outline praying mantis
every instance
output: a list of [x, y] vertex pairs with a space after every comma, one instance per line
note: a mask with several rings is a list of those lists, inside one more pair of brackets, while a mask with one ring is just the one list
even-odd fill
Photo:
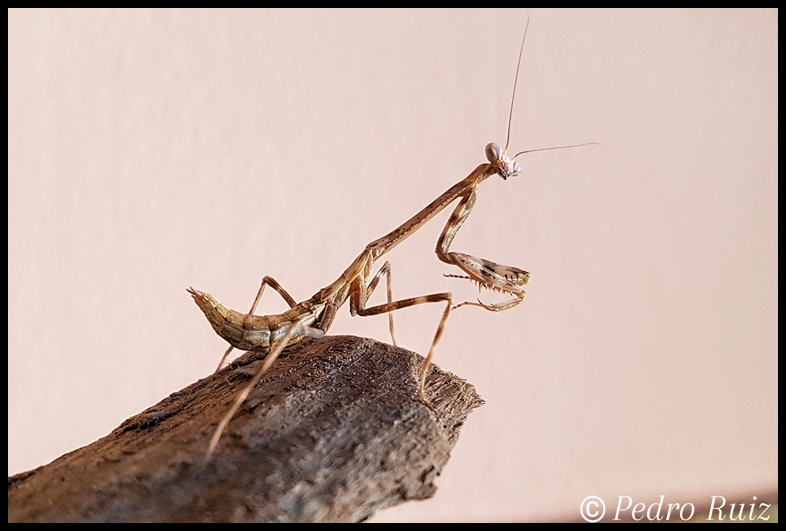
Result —
[[[239, 408], [285, 348], [307, 337], [319, 339], [328, 331], [340, 307], [348, 301], [351, 315], [370, 316], [388, 313], [391, 340], [396, 344], [392, 315], [394, 311], [426, 303], [443, 303], [444, 307], [421, 372], [418, 389], [420, 401], [428, 405], [425, 390], [426, 373], [451, 311], [463, 306], [476, 306], [492, 312], [504, 311], [519, 305], [525, 298], [524, 286], [530, 281], [530, 273], [516, 267], [503, 265], [467, 254], [450, 251], [451, 243], [475, 205], [478, 185], [495, 174], [505, 180], [518, 175], [522, 170], [515, 158], [529, 152], [569, 148], [588, 144], [581, 144], [523, 151], [512, 157], [507, 155], [514, 102], [520, 67], [529, 21], [528, 17], [520, 49], [513, 90], [505, 149], [492, 142], [485, 147], [486, 162], [479, 165], [466, 177], [451, 187], [416, 214], [391, 232], [369, 243], [334, 282], [316, 292], [310, 299], [297, 303], [273, 277], [265, 276], [249, 311], [244, 313], [229, 309], [210, 294], [191, 288], [187, 290], [219, 336], [231, 344], [218, 364], [217, 372], [234, 348], [266, 352], [265, 360], [219, 423], [210, 441], [205, 462], [210, 460], [225, 429]], [[459, 268], [464, 273], [444, 275], [476, 282], [479, 287], [511, 296], [509, 300], [498, 303], [484, 303], [480, 299], [453, 304], [452, 293], [445, 292], [392, 301], [390, 262], [386, 261], [372, 277], [372, 271], [377, 261], [456, 200], [458, 201], [437, 242], [436, 253], [439, 260]], [[291, 308], [283, 313], [272, 315], [253, 315], [267, 285], [277, 292]], [[386, 278], [387, 303], [367, 307], [367, 302], [384, 274]]]

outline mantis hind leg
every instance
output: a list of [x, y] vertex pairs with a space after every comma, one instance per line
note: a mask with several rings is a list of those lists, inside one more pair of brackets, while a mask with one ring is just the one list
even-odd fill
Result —
[[310, 337], [321, 337], [322, 331], [297, 322], [290, 325], [286, 332], [275, 344], [265, 358], [263, 363], [246, 386], [237, 397], [232, 406], [219, 423], [210, 441], [205, 460], [205, 465], [209, 462], [222, 434], [235, 414], [254, 388], [259, 382], [294, 336], [298, 335], [302, 335]]
[[[262, 280], [260, 287], [249, 312], [246, 315], [246, 319], [253, 314], [260, 300], [266, 285], [268, 285], [278, 293], [291, 308], [297, 305], [297, 303], [290, 295], [273, 277], [265, 276]], [[229, 354], [235, 349], [231, 345], [225, 352], [214, 372], [218, 372], [222, 367]]]

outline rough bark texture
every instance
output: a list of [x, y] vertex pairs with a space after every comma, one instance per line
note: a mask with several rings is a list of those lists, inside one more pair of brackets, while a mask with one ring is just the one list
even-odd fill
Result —
[[417, 381], [424, 359], [415, 353], [371, 340], [348, 336], [330, 336], [317, 341], [305, 340], [285, 350], [229, 424], [210, 463], [203, 465], [208, 442], [218, 422], [261, 362], [260, 354], [248, 353], [218, 373], [197, 382], [126, 421], [107, 436], [39, 468], [8, 478], [8, 520], [18, 521], [362, 521], [383, 508], [408, 500], [430, 498], [435, 492], [434, 479], [441, 473], [468, 413], [483, 403], [472, 385], [432, 365], [426, 384], [433, 411], [417, 399]]

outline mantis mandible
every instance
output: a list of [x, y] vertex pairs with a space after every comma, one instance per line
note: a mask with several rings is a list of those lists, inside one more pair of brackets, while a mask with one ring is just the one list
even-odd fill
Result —
[[[230, 409], [219, 423], [211, 439], [206, 457], [209, 461], [225, 428], [253, 389], [287, 346], [306, 338], [322, 338], [331, 325], [339, 308], [349, 299], [351, 315], [369, 316], [387, 313], [392, 341], [396, 345], [392, 315], [393, 311], [425, 303], [444, 303], [444, 309], [422, 369], [418, 389], [420, 400], [427, 405], [425, 383], [427, 371], [451, 311], [464, 305], [477, 306], [489, 311], [500, 312], [514, 307], [526, 298], [522, 287], [530, 280], [530, 273], [515, 267], [502, 265], [470, 255], [450, 251], [450, 245], [475, 204], [478, 185], [495, 174], [505, 180], [518, 174], [522, 171], [515, 158], [526, 153], [588, 145], [582, 144], [522, 151], [511, 158], [507, 154], [516, 88], [529, 21], [528, 17], [520, 49], [511, 103], [506, 144], [504, 150], [492, 142], [484, 148], [487, 161], [476, 168], [465, 178], [454, 185], [393, 231], [368, 244], [336, 281], [316, 292], [310, 299], [297, 303], [275, 279], [265, 275], [249, 312], [243, 313], [229, 309], [209, 294], [190, 288], [189, 292], [218, 335], [230, 344], [216, 370], [220, 369], [233, 348], [267, 352], [264, 362], [246, 386], [238, 395]], [[463, 275], [444, 275], [474, 281], [479, 287], [513, 296], [509, 300], [499, 303], [467, 301], [454, 306], [451, 292], [445, 292], [392, 301], [390, 263], [386, 262], [372, 277], [372, 270], [376, 261], [412, 234], [457, 199], [460, 199], [437, 241], [436, 253], [439, 260], [462, 269]], [[286, 301], [290, 308], [282, 314], [259, 316], [253, 313], [265, 289], [269, 285]], [[383, 275], [387, 278], [387, 303], [367, 307], [367, 302]]]

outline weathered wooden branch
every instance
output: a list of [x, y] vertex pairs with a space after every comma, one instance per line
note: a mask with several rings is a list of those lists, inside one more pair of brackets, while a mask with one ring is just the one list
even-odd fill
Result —
[[471, 384], [433, 366], [426, 381], [431, 410], [417, 399], [417, 379], [424, 360], [417, 354], [368, 339], [346, 336], [330, 336], [317, 341], [305, 340], [287, 349], [231, 421], [210, 463], [203, 464], [208, 442], [218, 422], [261, 362], [260, 354], [247, 353], [226, 369], [197, 382], [126, 421], [106, 437], [63, 456], [49, 464], [8, 478], [8, 521], [363, 521], [380, 509], [412, 499], [430, 498], [435, 492], [434, 479], [441, 473], [468, 413], [483, 403]]

